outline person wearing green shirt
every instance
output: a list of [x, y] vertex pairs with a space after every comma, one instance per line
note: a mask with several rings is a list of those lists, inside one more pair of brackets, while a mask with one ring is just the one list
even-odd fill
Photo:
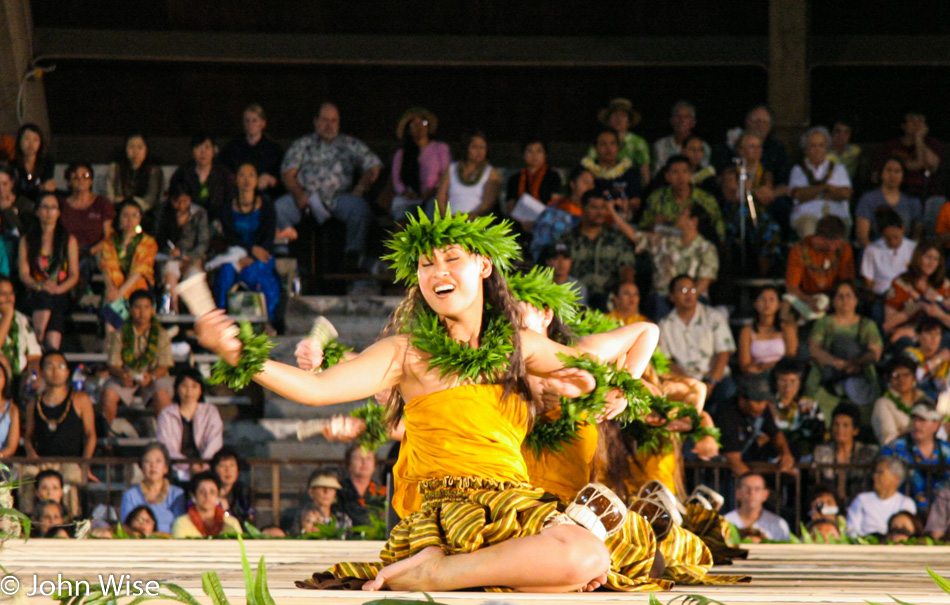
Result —
[[[646, 140], [630, 131], [640, 122], [640, 114], [634, 110], [630, 100], [623, 98], [615, 98], [610, 101], [607, 107], [598, 112], [598, 118], [601, 123], [617, 131], [620, 141], [619, 160], [629, 159], [633, 166], [639, 168], [641, 187], [646, 188], [650, 181], [651, 177], [650, 165], [651, 161], [649, 145]], [[597, 159], [597, 152], [595, 146], [590, 146], [586, 157], [591, 160]]]
[[685, 156], [677, 155], [668, 160], [665, 176], [669, 186], [655, 190], [648, 198], [638, 227], [643, 230], [654, 230], [657, 225], [673, 225], [684, 208], [694, 204], [703, 208], [710, 216], [720, 241], [725, 237], [725, 226], [719, 205], [714, 197], [691, 183], [691, 169], [689, 161]]

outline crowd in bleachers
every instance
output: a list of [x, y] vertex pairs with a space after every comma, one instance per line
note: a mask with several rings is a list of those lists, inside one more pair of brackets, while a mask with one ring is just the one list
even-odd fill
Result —
[[[192, 137], [191, 155], [166, 182], [141, 133], [127, 137], [123, 155], [110, 165], [103, 192], [95, 190], [92, 164], [76, 161], [66, 168], [66, 189], [57, 188], [47, 140], [36, 126], [23, 125], [0, 172], [0, 332], [4, 406], [0, 416], [0, 461], [21, 451], [42, 467], [43, 456], [93, 457], [100, 437], [143, 433], [119, 412], [139, 402], [155, 412], [158, 444], [143, 455], [140, 484], [125, 494], [118, 518], [130, 532], [209, 536], [236, 520], [254, 520], [250, 497], [237, 481], [238, 454], [222, 447], [222, 419], [214, 406], [204, 403], [202, 374], [175, 367], [172, 331], [161, 326], [160, 315], [183, 311], [171, 289], [197, 269], [211, 271], [216, 304], [233, 309], [236, 290], [256, 300], [271, 330], [283, 328], [278, 304], [286, 294], [274, 257], [305, 232], [329, 238], [328, 221], [342, 228], [340, 266], [348, 273], [382, 272], [375, 235], [404, 225], [409, 214], [454, 211], [509, 217], [519, 234], [528, 262], [552, 266], [557, 283], [574, 282], [585, 304], [624, 322], [656, 321], [671, 373], [707, 384], [705, 407], [722, 432], [721, 453], [735, 476], [736, 510], [728, 517], [749, 536], [780, 539], [789, 535], [787, 523], [764, 509], [770, 490], [754, 463], [770, 463], [773, 473], [792, 474], [802, 462], [858, 466], [812, 472], [811, 529], [826, 536], [840, 514], [850, 536], [926, 534], [941, 539], [950, 523], [946, 412], [938, 403], [950, 380], [950, 291], [945, 253], [950, 243], [950, 204], [944, 196], [944, 161], [941, 143], [929, 134], [925, 115], [908, 111], [898, 137], [872, 156], [851, 141], [855, 122], [844, 118], [808, 129], [791, 151], [771, 133], [772, 115], [765, 106], [750, 109], [744, 124], [709, 142], [696, 136], [697, 109], [686, 101], [671, 107], [671, 134], [650, 144], [634, 132], [641, 117], [627, 99], [613, 99], [596, 116], [600, 124], [586, 153], [571, 166], [549, 166], [543, 138], [523, 141], [524, 166], [508, 170], [491, 164], [489, 142], [481, 131], [465, 136], [458, 151], [436, 138], [438, 117], [422, 107], [409, 108], [397, 123], [398, 150], [387, 164], [360, 139], [341, 132], [341, 108], [325, 102], [314, 115], [314, 131], [295, 140], [286, 151], [267, 134], [265, 109], [251, 104], [243, 113], [244, 133], [219, 149], [205, 133]], [[375, 482], [350, 459], [351, 480], [318, 471], [307, 484], [310, 503], [274, 533], [331, 524], [340, 531], [369, 522], [351, 503], [379, 493]], [[100, 320], [108, 375], [92, 398], [82, 390], [61, 352], [72, 310], [93, 308]], [[97, 478], [63, 464], [56, 472], [42, 471], [24, 509], [36, 515], [38, 532], [55, 536], [68, 517], [93, 513], [71, 509], [63, 493]], [[179, 459], [204, 460], [199, 464], [172, 463]], [[789, 494], [773, 493], [773, 504]]]

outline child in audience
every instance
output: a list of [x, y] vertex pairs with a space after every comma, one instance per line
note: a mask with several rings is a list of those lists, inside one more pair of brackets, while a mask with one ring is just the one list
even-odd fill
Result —
[[918, 345], [906, 348], [904, 353], [918, 363], [916, 374], [919, 388], [929, 397], [935, 400], [941, 391], [946, 390], [950, 371], [950, 350], [941, 346], [943, 334], [943, 324], [937, 319], [933, 317], [925, 317], [917, 327]]

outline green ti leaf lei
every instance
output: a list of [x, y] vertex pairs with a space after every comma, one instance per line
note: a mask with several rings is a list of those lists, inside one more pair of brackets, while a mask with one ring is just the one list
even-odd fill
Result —
[[135, 251], [145, 235], [144, 231], [138, 233], [132, 238], [127, 246], [123, 247], [122, 242], [124, 237], [121, 232], [116, 231], [113, 237], [113, 243], [116, 250], [117, 258], [120, 264], [120, 270], [125, 277], [129, 276], [132, 267]]
[[244, 346], [237, 366], [233, 366], [222, 359], [217, 360], [212, 368], [212, 374], [208, 381], [211, 385], [224, 383], [235, 392], [243, 389], [252, 381], [253, 377], [262, 371], [271, 350], [275, 345], [266, 334], [256, 335], [251, 324], [246, 321], [241, 321], [238, 338]]
[[556, 284], [553, 277], [553, 268], [536, 266], [525, 274], [512, 274], [507, 277], [507, 281], [515, 299], [528, 304], [542, 311], [546, 308], [551, 309], [554, 315], [565, 323], [571, 323], [577, 316], [578, 304], [580, 297], [579, 292], [572, 283]]
[[132, 321], [128, 320], [123, 323], [121, 338], [121, 356], [124, 365], [134, 371], [140, 371], [150, 367], [157, 357], [157, 351], [160, 332], [160, 324], [157, 318], [153, 317], [148, 331], [146, 348], [139, 357], [135, 357], [135, 347], [136, 335]]
[[396, 273], [397, 280], [409, 285], [416, 285], [419, 259], [437, 249], [450, 245], [458, 245], [470, 253], [474, 253], [490, 259], [495, 270], [505, 273], [511, 272], [512, 261], [521, 257], [520, 247], [516, 239], [511, 233], [511, 224], [508, 220], [495, 223], [492, 215], [472, 217], [465, 213], [452, 214], [450, 206], [442, 217], [437, 205], [431, 221], [420, 207], [417, 218], [409, 215], [409, 222], [403, 230], [395, 234], [386, 244], [393, 252], [381, 258], [391, 261]]
[[8, 359], [11, 366], [11, 376], [19, 376], [21, 369], [19, 365], [20, 360], [19, 349], [19, 334], [20, 328], [16, 312], [14, 313], [7, 336], [2, 346], [2, 353]]
[[671, 369], [671, 362], [668, 356], [658, 348], [654, 350], [654, 351], [651, 357], [651, 362], [658, 375], [662, 376], [670, 373]]
[[899, 396], [892, 391], [893, 390], [888, 389], [884, 396], [891, 401], [898, 409], [909, 417], [912, 415], [912, 407], [907, 405]]
[[572, 322], [567, 322], [572, 331], [578, 338], [581, 337], [610, 331], [621, 327], [620, 323], [601, 312], [593, 309], [588, 308]]
[[389, 435], [386, 426], [386, 408], [369, 399], [363, 406], [352, 411], [349, 415], [364, 421], [366, 425], [365, 431], [358, 437], [357, 442], [364, 451], [375, 452], [389, 441]]
[[690, 418], [693, 429], [687, 433], [675, 433], [668, 430], [666, 424], [659, 426], [652, 426], [638, 418], [632, 418], [625, 413], [618, 417], [623, 433], [635, 439], [637, 446], [637, 452], [648, 456], [660, 453], [667, 453], [672, 450], [675, 439], [690, 437], [696, 442], [710, 435], [714, 437], [718, 444], [720, 437], [720, 430], [715, 427], [706, 427], [700, 426], [700, 413], [689, 403], [671, 401], [665, 396], [661, 397], [648, 394], [650, 411], [656, 412], [668, 420]]
[[343, 359], [346, 352], [353, 351], [353, 348], [343, 344], [334, 338], [323, 348], [323, 361], [321, 362], [320, 369], [325, 370], [337, 364]]
[[451, 338], [435, 313], [426, 307], [417, 311], [411, 330], [411, 345], [430, 355], [428, 370], [438, 368], [440, 379], [444, 379], [450, 375], [457, 375], [459, 383], [470, 382], [495, 382], [500, 374], [507, 368], [509, 358], [514, 349], [513, 342], [514, 331], [506, 316], [499, 313], [492, 313], [491, 307], [485, 307], [490, 319], [479, 337], [479, 347], [475, 348]]

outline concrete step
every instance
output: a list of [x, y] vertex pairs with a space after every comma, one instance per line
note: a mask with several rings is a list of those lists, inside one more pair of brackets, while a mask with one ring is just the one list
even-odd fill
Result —
[[[238, 420], [229, 422], [225, 426], [224, 440], [235, 447], [246, 457], [290, 458], [313, 459], [342, 459], [348, 444], [336, 442], [329, 442], [317, 435], [302, 442], [296, 438], [297, 419], [286, 418], [257, 420]], [[384, 447], [379, 455], [386, 455], [389, 447]]]

